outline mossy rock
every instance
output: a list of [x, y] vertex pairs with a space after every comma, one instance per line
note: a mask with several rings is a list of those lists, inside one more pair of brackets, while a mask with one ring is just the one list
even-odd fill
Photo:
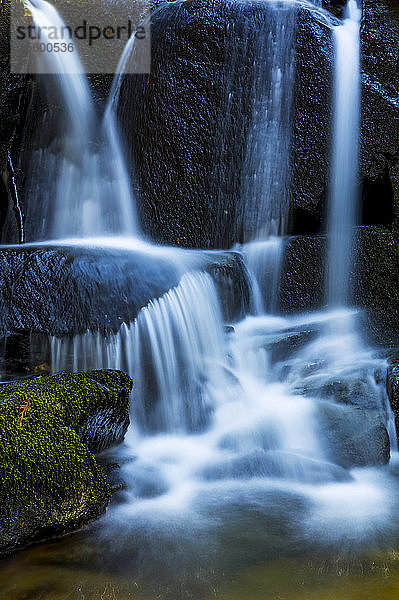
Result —
[[54, 375], [21, 382], [14, 382], [0, 385], [0, 402], [6, 400], [11, 396], [22, 405], [27, 395], [41, 398], [55, 413], [63, 419], [64, 423], [78, 433], [81, 440], [94, 452], [99, 452], [111, 446], [122, 442], [129, 424], [129, 398], [132, 387], [132, 381], [129, 376], [122, 372], [109, 370], [102, 370], [85, 373], [61, 373]]
[[16, 383], [6, 384], [0, 387], [0, 397], [3, 402], [0, 407], [0, 557], [28, 544], [70, 531], [99, 516], [105, 509], [111, 497], [111, 491], [103, 472], [91, 452], [79, 436], [82, 431], [87, 432], [87, 424], [97, 414], [115, 408], [117, 414], [127, 410], [128, 400], [132, 385], [131, 379], [123, 373], [110, 371], [96, 371], [86, 374], [61, 373], [57, 375]]

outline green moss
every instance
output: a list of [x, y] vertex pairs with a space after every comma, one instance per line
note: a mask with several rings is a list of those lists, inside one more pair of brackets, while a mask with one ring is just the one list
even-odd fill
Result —
[[64, 373], [18, 383], [6, 384], [0, 387], [0, 451], [0, 549], [16, 536], [14, 529], [16, 521], [22, 528], [25, 518], [29, 523], [30, 530], [36, 530], [76, 526], [99, 514], [110, 500], [110, 489], [105, 477], [94, 456], [72, 428], [101, 407], [119, 405], [125, 409], [132, 384], [131, 379], [123, 373], [108, 371], [95, 371], [87, 374]]
[[16, 383], [0, 385], [0, 401], [11, 397], [17, 402], [23, 403], [26, 397], [40, 398], [41, 402], [47, 406], [62, 418], [66, 424], [73, 427], [87, 419], [96, 410], [113, 406], [116, 412], [126, 410], [127, 400], [132, 388], [132, 381], [129, 376], [119, 371], [102, 370], [85, 373], [61, 373], [54, 375]]
[[77, 506], [102, 497], [105, 503], [109, 497], [109, 488], [104, 476], [94, 457], [79, 439], [76, 433], [67, 426], [61, 417], [54, 412], [44, 399], [27, 395], [22, 404], [13, 397], [0, 407], [0, 476], [2, 483], [0, 491], [1, 504], [9, 503], [11, 509], [16, 499], [23, 497], [26, 502], [52, 503], [67, 500]]

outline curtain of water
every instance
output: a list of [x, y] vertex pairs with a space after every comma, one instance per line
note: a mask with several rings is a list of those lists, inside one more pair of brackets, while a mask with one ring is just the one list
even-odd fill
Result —
[[290, 162], [292, 107], [295, 72], [295, 39], [297, 8], [296, 3], [287, 0], [279, 3], [270, 2], [264, 27], [256, 36], [254, 53], [255, 57], [253, 79], [253, 87], [251, 91], [252, 105], [252, 116], [247, 143], [247, 154], [244, 165], [244, 175], [241, 196], [242, 211], [239, 224], [242, 228], [244, 241], [263, 239], [268, 236], [283, 234], [287, 226], [290, 198]]

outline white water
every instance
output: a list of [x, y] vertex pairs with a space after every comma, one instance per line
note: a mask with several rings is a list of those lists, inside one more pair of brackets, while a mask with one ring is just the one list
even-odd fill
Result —
[[290, 159], [293, 91], [295, 78], [295, 41], [297, 5], [294, 1], [287, 0], [279, 3], [269, 2], [266, 25], [257, 34], [258, 38], [255, 44], [255, 55], [253, 85], [251, 92], [252, 104], [252, 117], [247, 143], [247, 154], [244, 165], [245, 175], [241, 192], [242, 211], [238, 218], [245, 242], [285, 233], [287, 227], [290, 199]]
[[[132, 403], [132, 422], [123, 451], [129, 460], [121, 471], [129, 486], [123, 502], [110, 517], [113, 528], [118, 521], [125, 535], [156, 547], [157, 556], [166, 554], [161, 534], [180, 547], [180, 538], [191, 537], [193, 546], [205, 539], [204, 553], [209, 552], [213, 536], [231, 537], [230, 553], [246, 534], [254, 545], [256, 558], [267, 544], [278, 551], [280, 544], [322, 538], [323, 542], [355, 545], [365, 537], [375, 538], [389, 528], [397, 509], [397, 492], [387, 493], [393, 485], [388, 472], [381, 469], [342, 466], [339, 451], [329, 448], [328, 430], [348, 441], [360, 425], [358, 416], [365, 402], [374, 417], [380, 414], [394, 441], [395, 432], [381, 377], [386, 365], [363, 346], [353, 331], [353, 316], [347, 311], [287, 319], [263, 314], [274, 310], [277, 295], [276, 270], [280, 261], [281, 240], [269, 239], [244, 246], [254, 281], [256, 315], [234, 324], [234, 331], [225, 333], [216, 291], [209, 275], [197, 272], [184, 275], [179, 285], [141, 310], [136, 320], [108, 339], [89, 332], [71, 339], [51, 339], [53, 370], [82, 370], [102, 367], [126, 369], [136, 381]], [[292, 79], [292, 30], [288, 26], [293, 15], [285, 7], [282, 17], [277, 16], [265, 46], [272, 55], [268, 92], [254, 108], [254, 124], [248, 161], [249, 175], [246, 240], [284, 231], [288, 198], [289, 117], [284, 112]], [[55, 187], [78, 222], [70, 223], [71, 216], [58, 211], [52, 236], [87, 236], [97, 217], [89, 200], [84, 211], [71, 200], [78, 192], [68, 166], [71, 156], [76, 163], [81, 139], [67, 93], [64, 106], [75, 135], [65, 136], [62, 152], [52, 159], [64, 165]], [[342, 120], [353, 111], [344, 102], [343, 89], [350, 90], [347, 66], [340, 59], [337, 64], [337, 112]], [[347, 265], [335, 246], [341, 216], [338, 205], [333, 203], [331, 256], [336, 260], [335, 272], [346, 278]], [[85, 80], [77, 73], [79, 118], [93, 114]], [[351, 159], [356, 155], [357, 144], [337, 120], [337, 142]], [[83, 188], [98, 181], [98, 166], [88, 148], [88, 168], [81, 173]], [[107, 151], [119, 147], [112, 113], [107, 113], [106, 127], [114, 133]], [[348, 19], [336, 35], [352, 40], [354, 19]], [[365, 432], [355, 450], [360, 453], [369, 447], [374, 442]], [[345, 188], [348, 199], [353, 175], [345, 166]], [[115, 178], [125, 180], [125, 169], [118, 157]], [[47, 16], [47, 4], [42, 2], [37, 21]], [[331, 296], [331, 305], [341, 305], [345, 299]], [[334, 172], [343, 175], [336, 154]], [[354, 422], [349, 436], [342, 422]], [[278, 523], [266, 520], [277, 511]], [[42, 160], [51, 168], [51, 153]], [[106, 222], [105, 233], [115, 232]], [[60, 76], [61, 89], [67, 80]]]
[[266, 313], [276, 314], [278, 307], [279, 285], [284, 246], [282, 238], [274, 237], [270, 237], [262, 241], [254, 241], [244, 245], [242, 249], [245, 257], [247, 266], [252, 279], [254, 302], [254, 313], [258, 315]]
[[[54, 125], [47, 110], [37, 133], [26, 184], [28, 214], [27, 219], [30, 240], [103, 235], [132, 235], [136, 233], [133, 196], [113, 113], [108, 110], [103, 121], [98, 119], [87, 80], [75, 46], [74, 51], [62, 53], [50, 52], [36, 53], [36, 59], [42, 61], [40, 72], [46, 72], [46, 63], [52, 76], [46, 76], [52, 94], [58, 94], [61, 102], [61, 122], [57, 123], [57, 134], [48, 140], [49, 132]], [[57, 11], [45, 0], [25, 0], [25, 4], [31, 13], [34, 24], [38, 27], [56, 27], [59, 32], [65, 25]], [[37, 224], [37, 211], [47, 216], [43, 222]], [[47, 43], [48, 29], [42, 29], [42, 42]]]
[[[335, 363], [331, 363], [331, 349], [325, 352], [324, 337], [317, 335], [327, 322], [337, 323], [350, 317], [345, 311], [288, 318], [266, 316], [248, 317], [235, 325], [234, 332], [224, 332], [216, 291], [209, 275], [201, 273], [183, 275], [180, 285], [142, 310], [135, 321], [107, 340], [96, 334], [88, 333], [70, 340], [52, 339], [52, 364], [55, 371], [72, 367], [76, 370], [103, 367], [129, 370], [135, 381], [132, 408], [132, 424], [123, 453], [134, 458], [122, 470], [129, 487], [125, 501], [114, 514], [113, 528], [120, 522], [126, 530], [135, 531], [150, 521], [152, 529], [172, 527], [168, 535], [174, 538], [172, 523], [179, 521], [182, 528], [188, 518], [192, 527], [207, 528], [207, 511], [221, 510], [220, 518], [225, 525], [229, 522], [232, 498], [236, 504], [232, 518], [241, 520], [250, 506], [264, 495], [267, 509], [281, 505], [281, 519], [290, 520], [286, 512], [287, 494], [313, 507], [309, 514], [295, 516], [296, 535], [312, 535], [323, 530], [324, 543], [347, 541], [351, 545], [386, 528], [395, 508], [395, 501], [381, 502], [384, 493], [380, 487], [393, 485], [388, 474], [384, 475], [377, 469], [347, 469], [318, 430], [332, 427], [339, 437], [342, 425], [336, 426], [336, 422], [353, 422], [353, 427], [360, 427], [356, 398], [361, 385], [360, 407], [366, 398], [373, 415], [381, 414], [388, 427], [393, 426], [383, 383], [375, 374], [384, 371], [386, 364], [362, 348], [348, 348], [345, 356], [341, 349], [354, 339], [342, 340]], [[333, 386], [346, 384], [349, 403], [337, 404], [334, 399]], [[355, 450], [362, 452], [371, 442], [365, 433]], [[255, 516], [250, 526], [256, 528]]]
[[349, 0], [343, 25], [333, 28], [336, 57], [333, 112], [334, 116], [332, 165], [329, 218], [328, 291], [329, 306], [344, 306], [348, 302], [350, 269], [353, 263], [353, 229], [356, 222], [358, 189], [359, 132], [360, 118], [360, 41], [359, 36], [361, 12], [357, 6], [356, 0]]

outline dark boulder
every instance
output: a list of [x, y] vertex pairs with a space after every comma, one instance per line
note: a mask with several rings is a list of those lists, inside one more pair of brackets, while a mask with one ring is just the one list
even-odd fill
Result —
[[396, 427], [397, 431], [399, 431], [399, 356], [397, 352], [396, 352], [390, 357], [389, 364], [387, 371], [386, 384], [386, 389], [390, 403], [392, 409], [394, 414]]
[[319, 232], [323, 227], [329, 172], [331, 135], [333, 79], [333, 42], [329, 23], [324, 19], [319, 18], [313, 10], [303, 8], [298, 14], [296, 41], [296, 50], [295, 113], [293, 124], [293, 174], [291, 220], [290, 232], [300, 234]]
[[240, 319], [250, 308], [250, 285], [247, 272], [240, 254], [236, 252], [217, 252], [203, 253], [172, 249], [163, 249], [144, 246], [137, 250], [96, 248], [92, 247], [45, 247], [21, 246], [5, 248], [0, 251], [0, 269], [2, 276], [0, 283], [0, 368], [3, 374], [15, 374], [41, 373], [49, 359], [49, 336], [63, 337], [97, 331], [105, 335], [117, 332], [123, 323], [129, 323], [135, 319], [140, 309], [178, 284], [184, 272], [190, 270], [208, 271], [215, 282], [225, 320], [231, 322]]
[[[83, 440], [95, 450], [105, 448], [122, 440], [128, 423], [128, 400], [132, 384], [130, 378], [122, 373], [105, 371], [98, 371], [85, 374], [59, 374], [51, 377], [17, 383], [6, 384], [0, 387], [0, 424], [2, 431], [0, 439], [0, 471], [1, 476], [0, 497], [0, 557], [34, 542], [63, 534], [79, 527], [100, 515], [105, 509], [110, 499], [111, 491], [101, 468]], [[104, 431], [102, 415], [108, 409], [107, 425], [110, 431]], [[101, 428], [96, 431], [95, 420], [99, 415]]]
[[[231, 1], [208, 3], [196, 1], [161, 5], [154, 15], [152, 26], [152, 70], [150, 76], [129, 76], [124, 79], [120, 96], [119, 113], [134, 167], [140, 201], [140, 214], [144, 230], [158, 240], [178, 245], [209, 247], [228, 247], [242, 238], [242, 211], [250, 219], [241, 198], [245, 174], [245, 161], [255, 101], [254, 95], [260, 37], [273, 21], [272, 11], [281, 9], [268, 3]], [[296, 74], [293, 93], [295, 104], [293, 111], [291, 212], [290, 233], [314, 233], [324, 229], [330, 170], [334, 58], [332, 27], [340, 22], [344, 1], [336, 0], [322, 4], [331, 12], [298, 3], [296, 10]], [[362, 223], [392, 225], [393, 204], [398, 205], [398, 129], [395, 125], [399, 117], [397, 51], [399, 35], [398, 9], [395, 0], [366, 0], [361, 28], [363, 113], [362, 117], [360, 174], [363, 185]]]
[[375, 215], [374, 224], [383, 224], [383, 207], [386, 203], [385, 211], [394, 205], [396, 231], [399, 225], [399, 172], [398, 168], [399, 152], [399, 128], [397, 124], [399, 119], [399, 68], [398, 57], [399, 35], [399, 7], [396, 0], [365, 0], [363, 4], [363, 17], [361, 31], [362, 69], [362, 124], [361, 147], [361, 171], [365, 192], [372, 190], [368, 202], [374, 209]]

